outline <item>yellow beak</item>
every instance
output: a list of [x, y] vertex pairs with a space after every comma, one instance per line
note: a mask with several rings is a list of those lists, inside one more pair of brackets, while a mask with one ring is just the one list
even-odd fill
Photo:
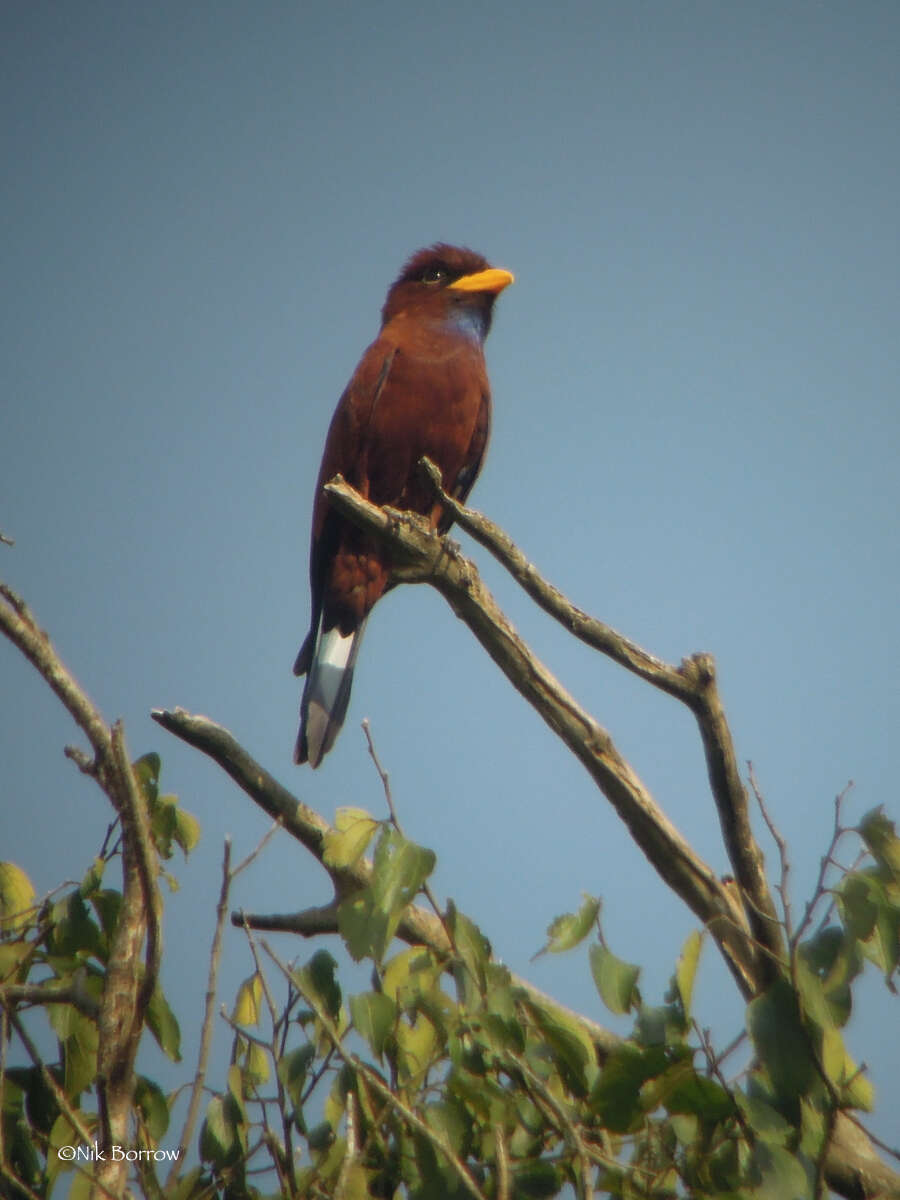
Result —
[[514, 282], [514, 275], [507, 270], [496, 268], [490, 268], [485, 270], [461, 277], [448, 286], [448, 290], [455, 290], [469, 292], [481, 292], [498, 294], [505, 288]]

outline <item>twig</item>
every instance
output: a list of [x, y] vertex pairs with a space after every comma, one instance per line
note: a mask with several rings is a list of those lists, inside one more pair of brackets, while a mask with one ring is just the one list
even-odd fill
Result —
[[[835, 866], [844, 877], [855, 872], [870, 855], [868, 848], [864, 847], [859, 852], [849, 867], [844, 867], [833, 859], [829, 857], [829, 865]], [[830, 920], [836, 906], [838, 897], [835, 889], [825, 889], [826, 893], [830, 893], [830, 900], [817, 927], [817, 933], [824, 929]], [[851, 832], [845, 829], [844, 833]]]
[[178, 1177], [182, 1160], [191, 1140], [198, 1116], [207, 1070], [212, 1040], [223, 935], [232, 881], [255, 860], [281, 825], [276, 821], [253, 850], [232, 870], [231, 865], [232, 841], [229, 835], [224, 840], [220, 891], [216, 909], [216, 922], [211, 947], [198, 1061], [190, 1096], [189, 1104], [179, 1143], [180, 1152], [169, 1171], [165, 1185], [168, 1190]]
[[368, 751], [382, 783], [386, 802], [388, 806], [391, 822], [400, 833], [400, 827], [396, 810], [394, 806], [390, 785], [389, 776], [380, 761], [375, 747], [368, 718], [366, 718], [360, 723], [367, 741]]
[[[367, 741], [370, 756], [381, 780], [390, 815], [391, 824], [401, 836], [406, 836], [400, 824], [396, 808], [393, 801], [388, 773], [382, 765], [376, 749], [368, 718], [364, 718], [361, 724]], [[421, 891], [428, 901], [435, 915], [441, 923], [454, 955], [459, 957], [454, 937], [444, 914], [427, 880], [421, 884]]]
[[748, 760], [747, 765], [750, 784], [762, 816], [778, 850], [780, 863], [780, 879], [776, 886], [781, 900], [784, 925], [788, 942], [792, 945], [792, 915], [788, 885], [790, 866], [786, 843], [776, 826], [768, 810], [751, 761]]
[[284, 1085], [277, 1069], [279, 1017], [275, 1003], [259, 958], [255, 940], [249, 926], [245, 919], [244, 930], [254, 962], [256, 973], [260, 980], [268, 1008], [272, 1030], [272, 1040], [269, 1044], [262, 1042], [263, 1047], [271, 1053], [272, 1059], [276, 1067], [275, 1076], [278, 1098], [278, 1108], [282, 1118], [285, 1166], [289, 1181], [291, 1196], [296, 1190], [296, 1179], [294, 1165], [291, 1123]]
[[[701, 1048], [706, 1059], [709, 1071], [716, 1079], [725, 1092], [732, 1104], [735, 1116], [750, 1146], [754, 1144], [755, 1136], [745, 1117], [743, 1112], [735, 1100], [731, 1087], [721, 1070], [721, 1062], [726, 1055], [717, 1056], [711, 1042], [709, 1030], [701, 1027], [696, 1019], [692, 1018], [691, 1023], [700, 1041]], [[733, 1048], [737, 1041], [736, 1038], [729, 1048], [728, 1053]]]
[[216, 923], [211, 947], [203, 1019], [197, 1065], [187, 1112], [179, 1143], [179, 1152], [170, 1169], [166, 1181], [166, 1191], [173, 1186], [180, 1173], [180, 1165], [192, 1137], [198, 1114], [208, 1063], [212, 1039], [218, 976], [221, 957], [222, 936], [226, 918], [230, 888], [233, 877], [230, 866], [232, 844], [230, 836], [226, 836], [224, 844], [220, 891], [216, 911]]
[[834, 822], [831, 842], [821, 859], [817, 880], [812, 895], [806, 903], [801, 921], [791, 940], [791, 953], [792, 956], [803, 934], [810, 924], [814, 910], [826, 890], [825, 881], [829, 866], [836, 865], [833, 856], [839, 842], [848, 831], [841, 824], [841, 812], [842, 806], [853, 785], [851, 780], [834, 799]]

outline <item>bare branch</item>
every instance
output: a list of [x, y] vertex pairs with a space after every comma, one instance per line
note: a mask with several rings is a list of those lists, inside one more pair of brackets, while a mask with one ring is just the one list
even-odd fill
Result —
[[380, 509], [368, 503], [342, 480], [325, 485], [331, 501], [342, 513], [389, 544], [395, 560], [395, 575], [407, 582], [428, 582], [444, 596], [508, 678], [587, 769], [658, 873], [712, 931], [744, 996], [752, 996], [770, 971], [748, 930], [746, 914], [710, 868], [696, 854], [664, 814], [628, 762], [619, 753], [609, 734], [583, 709], [521, 639], [481, 581], [475, 566], [412, 514]]
[[106, 723], [54, 651], [47, 634], [42, 631], [24, 601], [4, 584], [0, 583], [0, 628], [30, 661], [44, 678], [85, 733], [98, 758], [111, 753], [111, 733]]
[[[236, 740], [230, 732], [207, 718], [178, 709], [173, 711], [155, 710], [150, 714], [160, 725], [213, 758], [268, 815], [281, 822], [286, 831], [305, 846], [331, 877], [337, 898], [366, 886], [371, 882], [372, 865], [366, 859], [348, 868], [334, 868], [324, 863], [324, 837], [332, 828], [325, 819], [295, 797], [255, 760]], [[446, 957], [450, 949], [439, 921], [424, 910], [411, 907], [401, 925], [397, 935], [412, 944], [427, 944], [441, 957]], [[260, 928], [259, 920], [247, 918], [251, 928]], [[233, 923], [240, 926], [244, 922], [241, 915]]]
[[[93, 750], [93, 758], [76, 749], [68, 751], [80, 768], [96, 778], [119, 816], [122, 833], [122, 902], [110, 951], [98, 1013], [97, 1090], [100, 1133], [104, 1148], [126, 1142], [134, 1087], [134, 1064], [147, 1005], [156, 985], [160, 955], [160, 901], [156, 881], [158, 864], [150, 836], [146, 804], [129, 761], [120, 722], [110, 728], [61, 660], [23, 600], [4, 584], [0, 584], [0, 628], [42, 675], [86, 735]], [[121, 1195], [127, 1176], [127, 1163], [108, 1158], [98, 1161], [96, 1183], [101, 1190], [113, 1196]], [[142, 944], [145, 948], [143, 974], [137, 969]]]
[[67, 985], [39, 984], [0, 984], [0, 1007], [21, 1004], [42, 1006], [50, 1003], [57, 1004], [68, 1004], [91, 1020], [96, 1020], [99, 1012], [99, 1002], [83, 988], [77, 979], [74, 983]]
[[[746, 915], [753, 937], [768, 952], [759, 958], [758, 968], [764, 981], [771, 979], [776, 963], [785, 959], [785, 949], [764, 869], [764, 859], [750, 825], [747, 795], [741, 778], [731, 734], [718, 691], [714, 660], [710, 654], [694, 654], [676, 667], [656, 657], [630, 639], [571, 603], [557, 588], [545, 580], [507, 534], [482, 514], [467, 508], [443, 491], [439, 469], [426, 458], [419, 463], [444, 505], [453, 513], [454, 519], [499, 561], [535, 603], [579, 639], [647, 682], [688, 705], [697, 720], [706, 756], [708, 775], [729, 859], [741, 892], [749, 898]], [[347, 509], [346, 514], [356, 521], [360, 514]]]
[[[354, 867], [340, 870], [324, 864], [324, 836], [331, 828], [324, 818], [294, 797], [253, 759], [228, 731], [208, 718], [177, 709], [173, 711], [154, 710], [152, 716], [163, 727], [204, 752], [221, 766], [266, 813], [280, 819], [284, 828], [310, 851], [332, 878], [336, 890], [342, 894], [369, 885], [373, 869], [370, 860], [361, 859]], [[295, 933], [305, 937], [339, 933], [337, 914], [338, 902], [337, 898], [327, 905], [293, 914], [252, 915], [239, 912], [232, 915], [232, 925], [258, 930]], [[440, 919], [419, 906], [410, 904], [398, 928], [397, 937], [408, 944], [426, 946], [441, 960], [448, 960], [452, 950]], [[512, 975], [513, 983], [536, 1001], [581, 1024], [602, 1056], [620, 1044], [621, 1039], [599, 1024], [560, 1004], [525, 980]]]

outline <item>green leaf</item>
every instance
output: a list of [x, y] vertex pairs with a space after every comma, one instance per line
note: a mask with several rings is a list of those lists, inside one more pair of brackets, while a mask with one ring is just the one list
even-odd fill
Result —
[[467, 1007], [478, 1008], [481, 1004], [481, 999], [487, 987], [487, 975], [491, 957], [491, 944], [475, 923], [457, 908], [450, 900], [447, 906], [446, 920], [454, 945], [461, 960], [454, 972], [458, 992]]
[[332, 1020], [336, 1020], [339, 1016], [342, 1000], [342, 993], [336, 978], [337, 962], [331, 954], [324, 950], [319, 950], [313, 954], [306, 966], [301, 969], [300, 973], [306, 990], [312, 992]]
[[838, 890], [838, 896], [841, 912], [846, 926], [850, 933], [860, 941], [865, 942], [873, 931], [877, 915], [877, 907], [873, 897], [871, 885], [874, 881], [871, 875], [861, 871], [848, 874], [841, 883]]
[[691, 1147], [697, 1141], [701, 1127], [698, 1118], [692, 1115], [673, 1113], [670, 1120], [671, 1126], [679, 1143], [685, 1147]]
[[180, 807], [175, 808], [175, 821], [173, 835], [186, 858], [200, 841], [201, 829], [200, 823], [194, 815]]
[[578, 913], [561, 915], [554, 920], [548, 928], [548, 940], [534, 957], [538, 957], [546, 952], [559, 953], [567, 951], [578, 945], [592, 931], [600, 910], [601, 901], [586, 894]]
[[425, 1121], [438, 1135], [443, 1143], [450, 1148], [458, 1158], [465, 1153], [470, 1129], [470, 1122], [464, 1106], [452, 1098], [427, 1105], [424, 1112]]
[[101, 927], [107, 945], [115, 930], [121, 909], [122, 897], [119, 891], [112, 889], [101, 889], [90, 895], [90, 901]]
[[98, 856], [88, 869], [79, 887], [79, 892], [83, 899], [89, 899], [97, 892], [101, 885], [105, 867], [105, 861]]
[[[0, 941], [0, 984], [18, 981], [23, 981], [27, 978], [28, 970], [26, 960], [29, 960], [32, 954], [32, 947], [27, 941], [19, 940], [14, 942], [6, 942]], [[22, 963], [26, 963], [23, 970]]]
[[68, 1024], [68, 1035], [63, 1043], [64, 1079], [64, 1091], [71, 1100], [77, 1097], [91, 1085], [97, 1074], [97, 1051], [99, 1040], [98, 1030], [95, 1024], [76, 1010], [71, 1009]]
[[181, 1062], [180, 1045], [180, 1029], [177, 1021], [159, 984], [157, 984], [148, 1003], [146, 1015], [146, 1024], [163, 1051], [173, 1062]]
[[372, 891], [377, 905], [387, 914], [398, 919], [407, 906], [413, 899], [434, 868], [436, 859], [433, 851], [416, 845], [402, 837], [396, 830], [385, 828], [376, 846], [372, 884]]
[[814, 1194], [815, 1178], [809, 1168], [811, 1164], [804, 1164], [796, 1154], [780, 1146], [761, 1141], [753, 1147], [750, 1163], [750, 1178], [756, 1185], [752, 1193], [753, 1200], [806, 1200]]
[[483, 1041], [486, 1047], [499, 1055], [509, 1052], [517, 1055], [524, 1052], [526, 1043], [525, 1032], [517, 1016], [505, 1016], [488, 1010], [482, 1018], [481, 1028]]
[[851, 1013], [852, 997], [850, 985], [862, 968], [862, 956], [854, 938], [839, 926], [833, 925], [820, 930], [816, 935], [800, 946], [798, 955], [806, 967], [817, 975], [821, 982], [832, 1020], [839, 1026], [845, 1025]]
[[[51, 1184], [61, 1172], [71, 1170], [75, 1164], [70, 1161], [59, 1157], [59, 1150], [64, 1146], [78, 1146], [82, 1144], [82, 1138], [65, 1115], [61, 1114], [52, 1125], [46, 1156], [46, 1174]], [[78, 1119], [82, 1127], [92, 1133], [97, 1119], [93, 1114], [80, 1112], [75, 1104], [73, 1108], [73, 1116]]]
[[158, 794], [158, 785], [161, 766], [160, 756], [153, 751], [144, 755], [132, 763], [132, 769], [138, 786], [149, 806], [156, 802]]
[[765, 1141], [779, 1145], [785, 1145], [794, 1132], [793, 1127], [777, 1110], [757, 1096], [736, 1090], [734, 1097], [746, 1121], [757, 1136]]
[[312, 1128], [307, 1135], [307, 1142], [311, 1152], [320, 1153], [328, 1149], [334, 1143], [334, 1130], [329, 1121], [323, 1121]]
[[584, 1098], [598, 1073], [594, 1045], [581, 1025], [558, 1010], [543, 1006], [529, 999], [527, 1007], [545, 1040], [545, 1047], [565, 1086], [577, 1097]]
[[882, 808], [876, 808], [867, 813], [861, 820], [858, 831], [872, 855], [888, 877], [893, 879], [894, 883], [900, 884], [900, 842], [894, 824], [884, 814]]
[[[44, 1149], [47, 1143], [43, 1136], [36, 1142], [34, 1131], [13, 1108], [9, 1100], [9, 1072], [6, 1076], [6, 1092], [4, 1110], [2, 1115], [4, 1132], [4, 1165], [12, 1169], [19, 1180], [32, 1189], [32, 1196], [38, 1187], [45, 1195], [45, 1185], [43, 1164], [36, 1148], [38, 1144]], [[24, 1193], [17, 1188], [9, 1187], [8, 1180], [3, 1194], [11, 1200], [24, 1199]], [[44, 1132], [49, 1134], [50, 1126]]]
[[645, 1119], [641, 1090], [645, 1083], [663, 1072], [668, 1064], [668, 1057], [663, 1047], [640, 1048], [629, 1042], [623, 1042], [609, 1053], [590, 1096], [590, 1106], [603, 1127], [614, 1133], [630, 1133], [641, 1127]]
[[434, 853], [408, 841], [391, 828], [383, 826], [375, 851], [372, 880], [369, 886], [342, 901], [338, 908], [338, 928], [353, 959], [358, 961], [365, 957], [381, 962], [408, 905], [413, 899], [434, 866]]
[[434, 1024], [424, 1015], [420, 1015], [415, 1021], [401, 1020], [394, 1026], [396, 1072], [402, 1083], [412, 1082], [418, 1083], [426, 1072], [433, 1064], [439, 1050], [440, 1044]]
[[859, 941], [866, 956], [880, 968], [888, 980], [896, 969], [900, 960], [900, 906], [891, 893], [897, 891], [892, 883], [889, 887], [881, 877], [881, 868], [871, 868], [847, 876], [841, 885], [838, 893], [842, 914], [848, 929]]
[[238, 1160], [242, 1149], [239, 1131], [240, 1115], [233, 1096], [229, 1093], [223, 1096], [215, 1096], [209, 1101], [199, 1140], [200, 1157], [205, 1161], [213, 1163], [216, 1167], [223, 1168]]
[[688, 1070], [681, 1072], [662, 1101], [670, 1114], [692, 1114], [711, 1124], [719, 1122], [734, 1113], [734, 1105], [731, 1098], [721, 1085], [706, 1076], [697, 1074], [689, 1063], [684, 1063]]
[[340, 1171], [340, 1194], [341, 1200], [371, 1200], [371, 1194], [368, 1184], [368, 1174], [365, 1168], [359, 1163], [353, 1163]]
[[[59, 1115], [59, 1107], [56, 1096], [38, 1067], [20, 1068], [21, 1076], [15, 1076], [16, 1068], [7, 1068], [7, 1079], [17, 1077], [25, 1093], [25, 1111], [30, 1125], [41, 1134], [49, 1135], [52, 1126]], [[57, 1083], [62, 1084], [62, 1075], [58, 1066], [49, 1067], [50, 1075]]]
[[279, 1060], [277, 1069], [278, 1075], [294, 1106], [298, 1111], [301, 1105], [302, 1093], [309, 1067], [315, 1058], [315, 1046], [311, 1043], [307, 1043], [288, 1052]]
[[338, 906], [338, 930], [351, 957], [358, 962], [366, 958], [381, 962], [392, 937], [389, 918], [376, 907], [369, 888], [343, 899]]
[[359, 1034], [364, 1037], [375, 1055], [380, 1059], [384, 1051], [385, 1044], [393, 1029], [397, 1015], [396, 1004], [386, 995], [379, 992], [369, 992], [349, 997], [349, 1006], [354, 1026]]
[[327, 865], [338, 868], [346, 868], [354, 865], [361, 859], [380, 823], [364, 810], [355, 808], [344, 807], [337, 810], [334, 829], [327, 832], [324, 839], [324, 860]]
[[602, 945], [591, 946], [589, 957], [592, 974], [600, 995], [609, 1010], [622, 1015], [641, 1001], [637, 985], [641, 968], [620, 959]]
[[67, 1200], [91, 1200], [98, 1194], [103, 1195], [99, 1188], [95, 1188], [95, 1181], [92, 1177], [92, 1172], [90, 1170], [76, 1172], [72, 1179], [68, 1194]]
[[20, 931], [35, 923], [36, 913], [33, 909], [35, 894], [33, 886], [27, 874], [17, 864], [10, 862], [0, 862], [0, 932], [7, 934]]
[[249, 1041], [243, 1060], [243, 1073], [248, 1086], [248, 1091], [258, 1088], [270, 1078], [270, 1063], [269, 1056], [265, 1048], [256, 1041]]
[[680, 1002], [656, 1006], [641, 1005], [635, 1024], [635, 1036], [640, 1043], [646, 1046], [664, 1045], [669, 1046], [682, 1046], [687, 1024]]
[[187, 1172], [179, 1178], [172, 1189], [166, 1189], [165, 1194], [166, 1200], [194, 1200], [194, 1198], [206, 1198], [209, 1193], [203, 1186], [204, 1167], [197, 1166]]
[[73, 955], [102, 957], [105, 950], [105, 944], [99, 928], [92, 918], [84, 901], [78, 891], [72, 891], [68, 897], [54, 908], [57, 919], [52, 932], [51, 951], [54, 955], [67, 956]]
[[418, 946], [413, 946], [394, 955], [384, 966], [381, 982], [383, 992], [401, 1007], [412, 1004], [423, 997], [431, 997], [435, 992], [442, 974], [442, 968], [431, 952]]
[[783, 979], [777, 979], [765, 993], [750, 1002], [747, 1008], [747, 1027], [757, 1054], [764, 1066], [780, 1099], [791, 1100], [809, 1092], [816, 1079], [816, 1069], [809, 1050], [808, 1035], [802, 1021], [796, 997], [789, 983]]
[[168, 1103], [164, 1094], [157, 1083], [139, 1074], [136, 1081], [134, 1097], [134, 1104], [139, 1111], [149, 1134], [154, 1143], [158, 1143], [168, 1130], [170, 1117]]
[[677, 964], [674, 981], [676, 986], [682, 1009], [686, 1018], [690, 1017], [694, 984], [702, 943], [702, 937], [699, 931], [694, 930], [687, 938]]
[[519, 1167], [517, 1166], [513, 1174], [513, 1194], [526, 1200], [544, 1200], [544, 1198], [557, 1196], [564, 1183], [564, 1177], [559, 1170], [550, 1163], [541, 1159], [534, 1159]]
[[871, 1111], [874, 1104], [874, 1089], [869, 1079], [859, 1071], [854, 1061], [847, 1051], [842, 1037], [837, 1029], [831, 1028], [825, 1032], [821, 1051], [822, 1065], [830, 1080], [841, 1094], [843, 1102], [849, 1106]]
[[150, 832], [155, 846], [160, 856], [164, 859], [171, 858], [173, 851], [173, 844], [176, 840], [178, 824], [178, 813], [176, 797], [168, 795], [162, 795], [148, 802], [150, 817]]
[[232, 1014], [232, 1019], [236, 1024], [258, 1026], [260, 1019], [260, 1005], [263, 991], [262, 980], [260, 973], [256, 972], [242, 983], [238, 991]]
[[802, 1007], [802, 1012], [808, 1022], [812, 1022], [817, 1033], [834, 1027], [831, 1015], [820, 976], [809, 969], [801, 956], [796, 963], [795, 982]]

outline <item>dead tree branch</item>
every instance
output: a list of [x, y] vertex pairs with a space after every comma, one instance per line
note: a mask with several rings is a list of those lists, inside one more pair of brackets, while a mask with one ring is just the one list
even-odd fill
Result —
[[770, 978], [777, 962], [785, 959], [786, 949], [764, 868], [764, 857], [751, 828], [747, 791], [742, 781], [734, 745], [719, 694], [713, 656], [702, 653], [690, 655], [677, 667], [656, 657], [630, 639], [571, 603], [558, 588], [547, 582], [506, 533], [479, 512], [467, 508], [443, 491], [439, 470], [426, 458], [420, 464], [443, 504], [453, 513], [454, 519], [496, 558], [535, 603], [577, 638], [652, 685], [684, 703], [695, 715], [703, 742], [711, 791], [718, 811], [725, 846], [738, 885], [745, 899], [745, 916], [753, 937], [766, 952], [759, 957], [758, 970]]
[[[60, 659], [23, 600], [4, 584], [0, 584], [0, 629], [41, 674], [85, 734], [94, 752], [92, 761], [82, 754], [76, 756], [97, 780], [120, 818], [122, 833], [122, 904], [110, 951], [97, 1018], [98, 1031], [97, 1088], [101, 1145], [127, 1144], [135, 1078], [134, 1065], [146, 1009], [156, 985], [161, 952], [160, 923], [161, 904], [157, 884], [158, 864], [150, 836], [147, 806], [129, 761], [120, 722], [109, 726]], [[98, 1162], [96, 1184], [105, 1194], [120, 1196], [126, 1184], [128, 1164], [110, 1157]], [[144, 949], [143, 971], [139, 968], [142, 945]]]
[[421, 520], [409, 514], [373, 506], [340, 479], [325, 486], [333, 504], [362, 527], [384, 540], [395, 557], [395, 576], [407, 582], [427, 582], [440, 591], [512, 683], [580, 761], [615, 808], [638, 845], [665, 882], [711, 930], [745, 998], [755, 994], [770, 970], [763, 962], [765, 955], [752, 935], [743, 909], [707, 864], [702, 861], [662, 811], [629, 763], [619, 753], [609, 733], [571, 696], [519, 636], [481, 580], [475, 566]]

